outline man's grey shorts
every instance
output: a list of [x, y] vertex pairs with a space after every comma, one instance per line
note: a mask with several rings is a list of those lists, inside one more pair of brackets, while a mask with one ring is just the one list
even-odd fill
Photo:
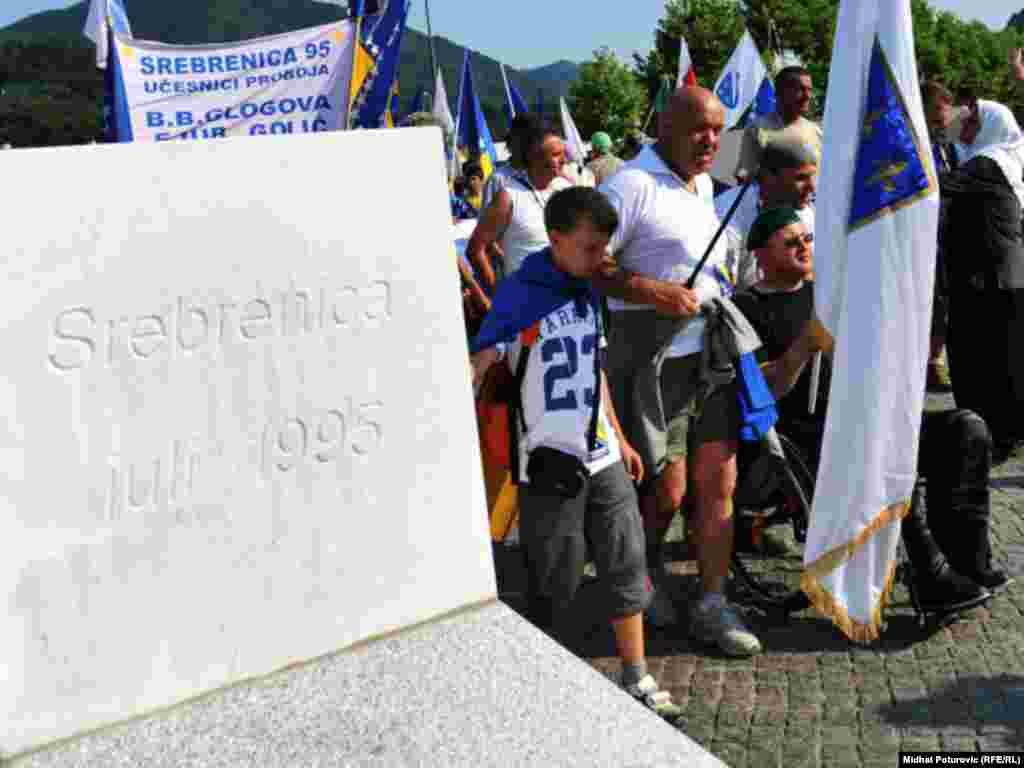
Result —
[[650, 366], [660, 347], [678, 324], [676, 320], [659, 316], [652, 311], [623, 311], [611, 314], [606, 368], [614, 405], [627, 437], [643, 458], [649, 477], [653, 478], [669, 464], [683, 460], [702, 443], [738, 440], [740, 417], [735, 384], [721, 387], [705, 399], [700, 397], [701, 353], [664, 360], [659, 381], [661, 420], [655, 417], [660, 405], [653, 401], [653, 392], [637, 386], [638, 379], [644, 369]]

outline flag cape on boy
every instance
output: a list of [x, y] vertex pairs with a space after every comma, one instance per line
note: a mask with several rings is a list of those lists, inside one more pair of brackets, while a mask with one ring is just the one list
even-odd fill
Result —
[[[476, 353], [503, 343], [513, 342], [521, 333], [526, 333], [542, 319], [570, 301], [589, 303], [598, 311], [595, 297], [588, 282], [568, 275], [555, 267], [549, 249], [528, 256], [517, 271], [499, 283], [490, 311], [476, 336], [470, 343], [471, 352]], [[484, 387], [477, 403], [477, 411], [491, 526], [492, 540], [503, 541], [516, 517], [517, 492], [509, 473], [511, 458], [509, 451], [510, 436], [507, 404], [498, 402], [492, 389]]]

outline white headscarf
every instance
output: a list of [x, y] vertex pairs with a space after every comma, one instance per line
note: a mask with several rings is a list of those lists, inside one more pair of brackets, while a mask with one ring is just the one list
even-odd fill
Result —
[[985, 150], [997, 146], [1012, 144], [1024, 140], [1024, 134], [1011, 110], [1005, 106], [996, 102], [981, 100], [977, 101], [981, 124], [981, 127], [973, 143], [969, 145], [959, 144], [958, 147], [961, 163], [965, 163]]

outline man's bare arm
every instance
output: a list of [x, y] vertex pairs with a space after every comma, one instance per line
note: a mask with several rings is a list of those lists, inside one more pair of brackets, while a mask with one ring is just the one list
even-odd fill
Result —
[[596, 287], [607, 296], [620, 299], [629, 303], [652, 306], [661, 314], [678, 317], [693, 317], [699, 313], [700, 307], [696, 292], [688, 289], [684, 285], [659, 280], [628, 271], [619, 266], [613, 259], [608, 258], [598, 274], [592, 278]]
[[467, 246], [467, 257], [476, 269], [487, 288], [493, 290], [496, 284], [496, 275], [487, 252], [499, 239], [507, 227], [511, 216], [511, 197], [503, 190], [495, 196], [490, 205], [483, 212]]
[[815, 318], [805, 325], [801, 334], [780, 357], [763, 365], [764, 375], [776, 398], [782, 398], [791, 391], [800, 377], [806, 365], [819, 350], [831, 358], [835, 346], [831, 339]]

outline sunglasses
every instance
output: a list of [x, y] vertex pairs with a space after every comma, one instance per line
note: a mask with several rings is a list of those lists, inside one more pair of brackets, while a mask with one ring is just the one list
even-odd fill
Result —
[[811, 245], [814, 241], [814, 236], [811, 232], [807, 234], [790, 238], [784, 241], [783, 244], [786, 248], [795, 249], [800, 247], [803, 245]]

